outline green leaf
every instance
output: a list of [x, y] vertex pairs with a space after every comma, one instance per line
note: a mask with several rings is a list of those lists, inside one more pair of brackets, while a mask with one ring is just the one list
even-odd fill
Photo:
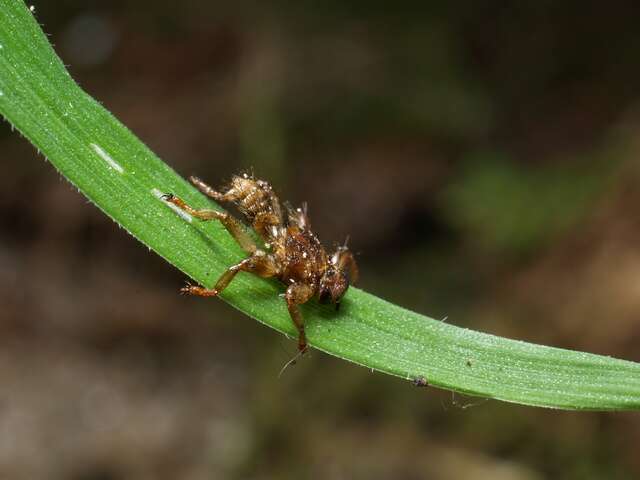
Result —
[[[159, 197], [162, 192], [174, 192], [196, 207], [210, 207], [210, 202], [165, 164], [98, 103], [77, 86], [55, 54], [31, 13], [21, 0], [0, 0], [0, 112], [71, 182], [98, 207], [139, 240], [196, 281], [210, 287], [224, 269], [245, 255], [217, 222], [201, 222], [181, 216]], [[303, 307], [309, 341], [313, 347], [364, 366], [408, 379], [424, 376], [430, 384], [464, 393], [531, 405], [572, 409], [638, 409], [640, 405], [640, 364], [599, 356], [524, 343], [456, 327], [404, 309], [357, 289], [351, 288], [339, 313], [311, 301]], [[284, 289], [277, 283], [242, 274], [224, 292], [223, 299], [250, 316], [289, 336], [295, 336], [295, 331], [279, 293]]]

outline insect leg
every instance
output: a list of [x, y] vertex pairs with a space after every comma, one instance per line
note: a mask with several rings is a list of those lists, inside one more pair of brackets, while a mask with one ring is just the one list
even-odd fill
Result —
[[219, 220], [240, 246], [248, 253], [252, 254], [256, 252], [257, 247], [252, 238], [248, 235], [240, 221], [226, 212], [222, 212], [206, 209], [198, 210], [193, 208], [188, 205], [181, 199], [172, 194], [166, 194], [163, 198], [167, 201], [175, 205], [184, 211], [202, 220], [210, 220], [215, 219]]
[[253, 220], [252, 225], [255, 231], [263, 238], [267, 239], [275, 237], [278, 231], [278, 227], [283, 223], [278, 216], [271, 212], [262, 212], [257, 214]]
[[300, 312], [298, 305], [305, 303], [313, 296], [313, 290], [309, 285], [301, 283], [289, 285], [285, 294], [285, 298], [290, 316], [298, 331], [298, 350], [303, 354], [307, 349], [307, 345], [304, 324], [304, 320]]
[[230, 267], [220, 276], [213, 289], [209, 289], [199, 286], [187, 285], [181, 289], [181, 293], [200, 296], [216, 296], [226, 288], [239, 271], [243, 271], [255, 274], [265, 278], [274, 276], [278, 274], [278, 270], [272, 257], [264, 254], [261, 250], [259, 253], [243, 260], [237, 264]]
[[192, 176], [188, 178], [202, 193], [218, 201], [224, 201], [228, 202], [237, 200], [239, 197], [238, 193], [235, 189], [231, 188], [225, 193], [220, 193], [197, 177]]

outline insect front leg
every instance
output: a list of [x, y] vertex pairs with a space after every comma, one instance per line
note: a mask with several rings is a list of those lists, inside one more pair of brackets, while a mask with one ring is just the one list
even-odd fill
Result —
[[209, 289], [199, 286], [187, 285], [181, 289], [181, 293], [185, 294], [209, 297], [216, 296], [223, 291], [240, 271], [252, 273], [265, 278], [276, 276], [279, 272], [273, 258], [269, 255], [265, 255], [263, 251], [258, 250], [256, 254], [230, 267], [220, 276], [213, 289]]
[[227, 213], [208, 209], [195, 209], [187, 204], [180, 198], [172, 194], [164, 194], [163, 199], [175, 205], [184, 211], [197, 218], [205, 221], [215, 219], [219, 220], [240, 246], [244, 250], [248, 253], [252, 254], [257, 251], [257, 245], [245, 230], [241, 222], [234, 217]]
[[240, 198], [239, 193], [236, 189], [230, 188], [227, 192], [223, 193], [217, 191], [197, 177], [191, 176], [189, 179], [193, 185], [197, 187], [202, 193], [212, 198], [217, 201], [224, 202], [232, 202], [237, 200]]
[[297, 283], [289, 286], [286, 291], [285, 295], [285, 299], [287, 303], [288, 310], [292, 320], [298, 331], [298, 350], [302, 353], [306, 352], [307, 346], [304, 324], [304, 320], [299, 309], [299, 305], [307, 302], [313, 295], [313, 290], [309, 285], [301, 283]]

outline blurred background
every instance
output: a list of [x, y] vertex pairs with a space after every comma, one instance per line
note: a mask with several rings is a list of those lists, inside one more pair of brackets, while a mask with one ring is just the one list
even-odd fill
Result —
[[[413, 310], [462, 326], [513, 338], [640, 361], [640, 90], [638, 2], [430, 2], [340, 1], [308, 2], [119, 0], [32, 1], [36, 16], [76, 80], [183, 176], [196, 174], [218, 186], [234, 173], [252, 168], [295, 205], [308, 200], [313, 227], [328, 246], [349, 234], [360, 263], [362, 288]], [[5, 172], [0, 178], [0, 478], [96, 480], [143, 479], [531, 479], [640, 478], [640, 416], [628, 413], [582, 413], [553, 411], [460, 397], [374, 373], [315, 351], [278, 379], [279, 368], [296, 352], [294, 343], [236, 312], [221, 301], [186, 298], [177, 293], [186, 278], [113, 224], [55, 172], [26, 141], [1, 124], [0, 147]]]

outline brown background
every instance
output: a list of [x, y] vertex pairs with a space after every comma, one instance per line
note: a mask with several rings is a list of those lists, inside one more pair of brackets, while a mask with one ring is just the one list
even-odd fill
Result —
[[[307, 200], [316, 231], [328, 246], [349, 234], [360, 264], [363, 288], [404, 306], [454, 324], [509, 337], [640, 361], [640, 168], [638, 161], [640, 54], [636, 2], [531, 2], [531, 6], [505, 6], [503, 2], [407, 2], [392, 8], [385, 1], [209, 2], [67, 0], [35, 3], [36, 15], [74, 77], [180, 174], [197, 174], [217, 185], [243, 169], [252, 168], [295, 205]], [[639, 478], [640, 417], [636, 414], [559, 412], [450, 396], [448, 392], [420, 388], [314, 352], [280, 378], [277, 372], [296, 350], [294, 344], [219, 302], [178, 296], [185, 278], [101, 215], [5, 124], [0, 129], [0, 305], [0, 477], [15, 479], [198, 479], [225, 478], [440, 479]]]

